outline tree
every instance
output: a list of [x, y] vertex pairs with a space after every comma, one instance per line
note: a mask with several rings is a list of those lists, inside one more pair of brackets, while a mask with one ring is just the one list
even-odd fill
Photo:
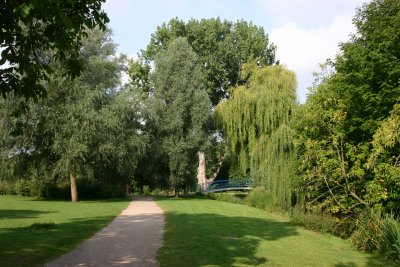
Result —
[[169, 173], [169, 184], [175, 191], [175, 195], [178, 195], [180, 189], [193, 187], [196, 181], [195, 168], [197, 161], [196, 155], [198, 150], [206, 138], [206, 123], [210, 119], [211, 109], [211, 105], [204, 86], [204, 75], [199, 64], [198, 58], [190, 46], [185, 38], [178, 38], [171, 42], [167, 51], [158, 55], [155, 62], [155, 68], [154, 75], [151, 77], [154, 85], [154, 94], [152, 97], [152, 110], [157, 139], [159, 140], [162, 155], [167, 158]]
[[[31, 170], [41, 176], [49, 176], [57, 180], [64, 180], [67, 176], [70, 181], [72, 201], [78, 201], [77, 187], [79, 183], [95, 189], [97, 184], [104, 183], [96, 190], [102, 190], [108, 186], [112, 186], [115, 191], [125, 193], [126, 179], [132, 178], [139, 157], [146, 145], [146, 134], [141, 131], [141, 106], [137, 103], [140, 98], [134, 93], [126, 92], [120, 88], [120, 71], [125, 59], [115, 56], [115, 44], [109, 39], [110, 33], [95, 29], [89, 33], [80, 50], [85, 68], [80, 77], [72, 81], [63, 76], [61, 66], [55, 66], [54, 71], [44, 86], [48, 91], [48, 97], [35, 103], [29, 102], [28, 111], [12, 116], [9, 112], [6, 120], [11, 130], [1, 129], [4, 134], [3, 146], [5, 153], [3, 160], [7, 163], [25, 157]], [[8, 108], [13, 102], [24, 103], [21, 99], [11, 98], [3, 100], [2, 111], [6, 113], [14, 110]], [[16, 155], [7, 159], [7, 154], [14, 151]], [[47, 166], [47, 173], [40, 171], [41, 166]], [[110, 197], [117, 192], [106, 192]], [[92, 192], [86, 192], [86, 196], [96, 194]], [[117, 187], [123, 184], [121, 190]]]
[[[139, 56], [139, 60], [131, 60], [129, 63], [129, 75], [132, 83], [139, 88], [148, 93], [152, 91], [154, 86], [149, 78], [152, 63], [158, 53], [166, 51], [170, 43], [177, 38], [181, 37], [185, 37], [190, 45], [198, 56], [200, 64], [206, 76], [205, 87], [213, 106], [217, 105], [221, 100], [229, 97], [229, 92], [228, 88], [240, 82], [239, 73], [241, 66], [246, 62], [255, 61], [261, 66], [270, 65], [275, 64], [275, 53], [276, 47], [268, 42], [269, 40], [263, 29], [245, 21], [230, 22], [226, 20], [222, 21], [219, 18], [215, 19], [190, 20], [186, 23], [179, 19], [175, 18], [157, 28], [156, 32], [152, 36], [149, 44], [145, 50], [143, 50]], [[215, 151], [216, 147], [211, 145], [214, 141], [210, 140], [208, 147], [202, 147], [199, 153], [199, 173], [210, 173], [210, 170], [218, 170], [221, 162], [216, 161], [212, 162], [209, 160], [219, 153]], [[208, 171], [204, 170], [205, 166], [200, 164], [203, 160], [205, 151]], [[214, 125], [210, 124], [210, 133], [211, 133]], [[206, 180], [203, 176], [201, 180]], [[209, 138], [212, 139], [211, 134]]]
[[294, 135], [290, 121], [292, 112], [296, 105], [296, 81], [294, 73], [281, 66], [273, 66], [259, 67], [254, 63], [244, 65], [242, 69], [242, 78], [247, 81], [244, 85], [233, 87], [230, 99], [220, 102], [216, 108], [216, 119], [219, 127], [228, 140], [228, 146], [235, 163], [243, 176], [251, 175], [259, 185], [263, 186], [270, 192], [274, 204], [286, 208], [291, 204], [292, 182], [295, 169], [294, 160], [293, 139]]
[[380, 122], [388, 116], [394, 105], [400, 100], [400, 55], [398, 47], [400, 36], [400, 2], [396, 0], [375, 0], [363, 5], [357, 12], [352, 21], [357, 30], [350, 41], [342, 44], [340, 48], [340, 52], [335, 61], [334, 66], [336, 79], [347, 108], [348, 116], [346, 123], [346, 130], [348, 134], [348, 141], [354, 144], [361, 142], [371, 142]]
[[16, 95], [35, 99], [46, 95], [46, 90], [41, 81], [49, 79], [49, 75], [53, 70], [51, 61], [55, 59], [63, 63], [67, 74], [72, 77], [78, 76], [82, 69], [82, 63], [79, 58], [79, 49], [87, 30], [99, 27], [105, 31], [105, 25], [109, 20], [107, 16], [101, 9], [101, 4], [105, 0], [73, 0], [69, 1], [53, 0], [3, 0], [0, 9], [0, 25], [2, 29], [0, 36], [0, 50], [1, 54], [0, 67], [0, 92], [4, 98], [12, 92]]
[[179, 37], [185, 37], [192, 48], [199, 58], [199, 63], [204, 69], [206, 77], [206, 89], [214, 107], [222, 99], [226, 98], [229, 93], [227, 89], [231, 86], [234, 86], [239, 80], [239, 72], [243, 63], [251, 61], [256, 61], [260, 66], [271, 65], [275, 63], [275, 53], [276, 47], [268, 42], [269, 40], [262, 27], [258, 27], [245, 21], [238, 21], [234, 23], [226, 20], [222, 21], [219, 18], [215, 19], [203, 19], [199, 21], [192, 19], [186, 23], [179, 19], [175, 18], [157, 28], [156, 32], [152, 36], [149, 44], [146, 49], [141, 52], [140, 61], [130, 61], [130, 76], [134, 84], [139, 85], [145, 90], [151, 90], [152, 85], [149, 84], [148, 75], [150, 71], [150, 64], [155, 58], [158, 53], [166, 51], [170, 43]]
[[301, 109], [297, 116], [300, 169], [302, 179], [299, 186], [304, 189], [308, 208], [328, 211], [338, 216], [356, 216], [360, 211], [374, 207], [386, 211], [390, 210], [398, 212], [400, 208], [397, 204], [399, 196], [397, 158], [400, 153], [396, 126], [400, 93], [400, 56], [398, 46], [400, 38], [400, 2], [393, 0], [375, 0], [361, 6], [353, 20], [357, 30], [349, 42], [341, 44], [339, 55], [327, 65], [332, 68], [333, 72], [322, 76], [312, 90], [306, 103]]
[[351, 215], [368, 205], [362, 193], [365, 185], [365, 177], [366, 173], [362, 166], [365, 165], [366, 147], [362, 145], [353, 145], [349, 143], [345, 126], [348, 114], [345, 102], [335, 79], [329, 74], [318, 77], [322, 82], [316, 85], [309, 94], [306, 104], [297, 110], [294, 121], [297, 131], [296, 141], [299, 158], [298, 164], [300, 171], [298, 187], [304, 193], [306, 209], [310, 211], [328, 212], [337, 216], [347, 216]]

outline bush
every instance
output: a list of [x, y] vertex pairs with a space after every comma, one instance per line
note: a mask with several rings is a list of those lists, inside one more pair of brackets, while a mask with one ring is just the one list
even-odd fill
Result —
[[146, 185], [144, 186], [143, 186], [142, 190], [144, 195], [150, 195], [151, 193], [150, 187]]
[[311, 230], [323, 233], [334, 233], [337, 224], [337, 220], [328, 214], [323, 213], [319, 213], [305, 212], [301, 209], [295, 206], [291, 213], [291, 222], [296, 225], [298, 225]]
[[366, 212], [360, 216], [357, 222], [358, 229], [354, 233], [351, 238], [353, 245], [359, 249], [365, 251], [378, 251], [383, 255], [390, 259], [400, 262], [400, 221], [392, 214], [385, 214], [383, 215], [378, 211], [371, 210], [370, 212]]
[[353, 234], [351, 237], [351, 241], [354, 246], [358, 249], [364, 251], [374, 251], [378, 249], [380, 242], [382, 238], [382, 221], [380, 212], [371, 210], [373, 211], [362, 213], [357, 220], [356, 223], [357, 230]]
[[29, 181], [27, 181], [20, 179], [22, 180], [17, 180], [14, 185], [15, 189], [15, 194], [22, 196], [31, 196], [30, 193], [30, 185]]
[[379, 245], [379, 249], [380, 253], [386, 256], [388, 258], [400, 262], [400, 223], [398, 219], [392, 214], [387, 214], [383, 217], [382, 224], [382, 237], [381, 241]]
[[271, 195], [263, 188], [261, 187], [257, 187], [259, 188], [254, 188], [245, 198], [244, 200], [245, 204], [256, 208], [272, 212], [275, 211], [280, 210], [279, 208], [274, 205], [273, 204]]
[[1, 180], [0, 183], [0, 195], [14, 195], [16, 194], [15, 190], [14, 185], [13, 183], [7, 181]]
[[243, 204], [243, 200], [235, 194], [227, 193], [208, 193], [206, 196], [211, 199], [221, 201], [232, 203]]

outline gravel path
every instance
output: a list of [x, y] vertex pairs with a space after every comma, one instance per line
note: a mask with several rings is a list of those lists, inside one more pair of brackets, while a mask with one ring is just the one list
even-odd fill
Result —
[[124, 211], [113, 221], [106, 227], [87, 240], [70, 252], [53, 261], [45, 265], [48, 267], [73, 266], [157, 266], [156, 257], [156, 253], [163, 243], [163, 233], [164, 219], [163, 212], [151, 197], [139, 197], [134, 199]]

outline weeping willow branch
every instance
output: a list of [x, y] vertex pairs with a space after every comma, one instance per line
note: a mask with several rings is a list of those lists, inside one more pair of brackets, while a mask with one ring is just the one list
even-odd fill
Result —
[[294, 159], [293, 145], [292, 141], [293, 133], [290, 120], [291, 113], [296, 104], [296, 81], [295, 74], [282, 66], [271, 66], [260, 68], [253, 64], [245, 64], [242, 69], [242, 76], [248, 78], [246, 85], [231, 88], [231, 96], [229, 100], [223, 101], [216, 107], [216, 117], [217, 127], [221, 129], [226, 137], [235, 162], [242, 175], [251, 175], [257, 182], [265, 187], [271, 193], [274, 203], [281, 206], [289, 205], [291, 196], [292, 182], [294, 171], [293, 165]]

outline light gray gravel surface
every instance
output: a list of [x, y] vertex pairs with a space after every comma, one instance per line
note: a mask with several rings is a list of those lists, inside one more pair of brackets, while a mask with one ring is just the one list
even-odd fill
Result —
[[68, 253], [53, 261], [46, 264], [47, 267], [72, 266], [136, 266], [140, 267], [145, 266], [157, 266], [156, 257], [157, 250], [163, 245], [163, 233], [164, 219], [163, 212], [153, 199], [149, 197], [139, 197], [134, 199], [124, 211], [106, 227]]

